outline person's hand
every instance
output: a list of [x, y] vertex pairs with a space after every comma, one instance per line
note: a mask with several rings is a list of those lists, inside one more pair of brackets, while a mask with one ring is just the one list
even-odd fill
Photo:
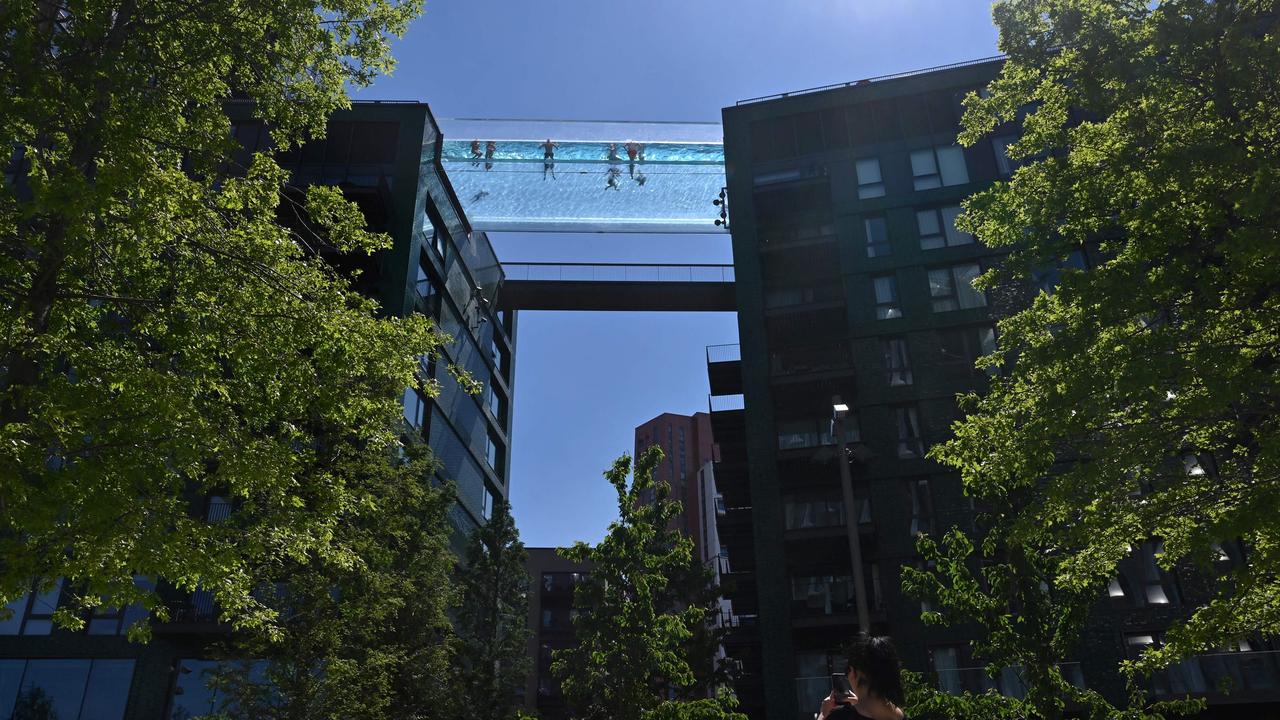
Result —
[[836, 694], [834, 691], [823, 700], [820, 709], [819, 716], [819, 720], [825, 720], [833, 710], [843, 705], [852, 704], [856, 702], [856, 695], [848, 694]]

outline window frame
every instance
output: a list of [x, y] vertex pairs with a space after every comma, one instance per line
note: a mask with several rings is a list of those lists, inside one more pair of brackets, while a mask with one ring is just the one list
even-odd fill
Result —
[[[918, 407], [914, 404], [893, 406], [896, 432], [896, 451], [895, 456], [899, 459], [916, 459], [923, 458], [926, 450]], [[914, 436], [910, 431], [914, 429]]]
[[884, 365], [886, 383], [891, 387], [903, 387], [913, 385], [913, 375], [911, 367], [909, 347], [906, 336], [887, 336], [880, 338], [881, 355]]
[[[916, 224], [920, 249], [926, 251], [974, 244], [976, 240], [974, 235], [960, 230], [955, 227], [955, 218], [964, 210], [958, 205], [941, 205], [916, 210]], [[937, 228], [936, 232], [926, 234], [921, 222], [923, 216], [928, 216]], [[948, 217], [948, 211], [955, 209], [955, 212]]]
[[[970, 181], [964, 150], [960, 145], [931, 146], [910, 151], [909, 160], [912, 172], [913, 186], [914, 191], [921, 191], [966, 184]], [[942, 160], [942, 154], [945, 150], [949, 158], [952, 153], [959, 153], [960, 166], [963, 170], [963, 178], [953, 176], [949, 178]], [[917, 172], [917, 158], [926, 157], [925, 153], [932, 166], [932, 172]]]
[[[974, 268], [973, 279], [982, 274], [983, 270], [980, 262], [972, 261], [943, 266], [926, 268], [931, 304], [932, 313], [942, 313], [988, 306], [988, 302], [984, 291], [972, 287], [972, 280], [968, 281], [971, 294], [961, 289], [962, 277], [959, 272], [963, 269]], [[937, 291], [941, 286], [935, 282], [938, 273], [945, 273], [947, 292], [941, 294]], [[978, 298], [982, 301], [975, 304], [964, 304], [974, 298]]]
[[[901, 298], [898, 289], [897, 277], [894, 272], [871, 276], [875, 315], [877, 321], [899, 319], [904, 316], [901, 304]], [[880, 281], [887, 281], [891, 297], [882, 301], [880, 297]]]
[[[865, 237], [866, 254], [868, 258], [888, 257], [892, 255], [892, 246], [886, 217], [882, 215], [876, 215], [863, 218], [863, 226]], [[873, 233], [873, 226], [879, 226], [881, 234], [878, 240]]]
[[[867, 156], [854, 159], [855, 176], [857, 181], [858, 200], [864, 200], [885, 197], [886, 191], [881, 164], [879, 156]], [[875, 162], [875, 179], [863, 180], [862, 163]]]

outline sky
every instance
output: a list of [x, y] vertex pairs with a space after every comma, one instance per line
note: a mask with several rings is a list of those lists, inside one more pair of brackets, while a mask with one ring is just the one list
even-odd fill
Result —
[[[989, 0], [427, 0], [426, 10], [395, 45], [396, 71], [355, 94], [356, 99], [428, 101], [436, 118], [504, 118], [600, 120], [720, 121], [720, 109], [738, 100], [990, 56], [998, 53]], [[634, 428], [665, 411], [686, 414], [707, 410], [706, 345], [737, 342], [737, 325], [734, 313], [573, 313], [520, 312], [517, 338], [510, 492], [515, 519], [527, 547], [564, 546], [578, 540], [598, 543], [617, 514], [616, 497], [601, 475], [619, 454], [633, 452]], [[492, 233], [489, 237], [502, 261], [593, 262], [733, 262], [727, 235], [645, 235]]]

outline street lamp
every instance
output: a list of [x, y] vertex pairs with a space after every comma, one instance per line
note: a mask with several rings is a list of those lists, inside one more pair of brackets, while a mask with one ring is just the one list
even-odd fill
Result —
[[850, 552], [859, 632], [870, 633], [870, 624], [863, 568], [861, 546], [858, 525], [859, 515], [855, 502], [847, 448], [845, 438], [845, 422], [849, 412], [849, 408], [838, 394], [832, 397], [832, 433], [837, 446], [837, 461], [840, 471], [845, 511], [846, 533]]

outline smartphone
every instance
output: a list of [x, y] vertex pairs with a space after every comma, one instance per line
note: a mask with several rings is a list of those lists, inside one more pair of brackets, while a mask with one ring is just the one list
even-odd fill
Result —
[[836, 697], [846, 696], [847, 697], [854, 694], [853, 690], [849, 683], [847, 675], [843, 673], [833, 673], [831, 676], [831, 688]]

